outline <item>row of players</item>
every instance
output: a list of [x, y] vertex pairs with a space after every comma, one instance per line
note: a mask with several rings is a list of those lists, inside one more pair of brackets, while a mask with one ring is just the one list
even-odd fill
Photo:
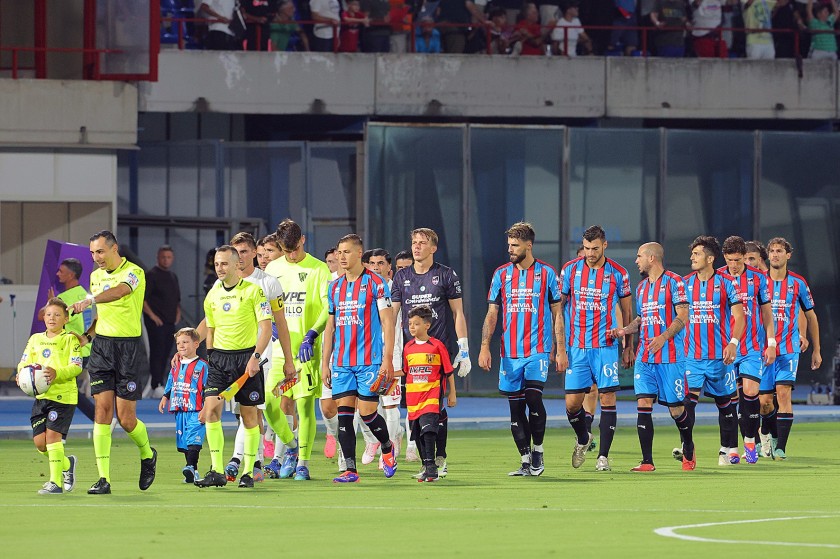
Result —
[[[545, 409], [541, 398], [553, 346], [558, 370], [566, 372], [567, 413], [577, 437], [571, 464], [581, 466], [593, 439], [581, 403], [594, 381], [602, 401], [601, 444], [596, 470], [610, 469], [608, 455], [615, 424], [615, 392], [618, 387], [618, 338], [624, 338], [623, 365], [630, 366], [636, 358], [631, 335], [641, 330], [635, 380], [643, 461], [634, 471], [653, 471], [651, 407], [654, 399], [669, 407], [682, 436], [683, 469], [694, 469], [693, 408], [701, 389], [715, 398], [721, 411], [722, 448], [738, 448], [734, 380], [739, 376], [746, 461], [757, 460], [758, 406], [766, 419], [761, 442], [772, 449], [770, 418], [775, 414], [779, 421], [775, 456], [783, 458], [792, 419], [790, 396], [800, 349], [797, 315], [802, 306], [813, 345], [812, 367], [819, 367], [819, 339], [812, 298], [803, 279], [786, 271], [792, 248], [783, 238], [770, 241], [770, 275], [744, 265], [747, 244], [734, 236], [723, 244], [730, 274], [716, 273], [712, 265], [720, 250], [716, 239], [700, 236], [692, 246], [692, 274], [685, 280], [664, 269], [662, 247], [653, 242], [641, 246], [636, 261], [644, 278], [636, 291], [636, 319], [631, 321], [628, 272], [603, 254], [607, 244], [603, 230], [596, 225], [584, 233], [584, 256], [565, 264], [558, 279], [555, 270], [532, 256], [535, 233], [529, 223], [517, 223], [507, 231], [510, 262], [494, 272], [478, 364], [490, 370], [489, 343], [503, 309], [500, 391], [509, 397], [512, 432], [523, 466], [510, 475], [539, 475], [544, 468]], [[393, 376], [394, 318], [421, 304], [432, 307], [431, 335], [442, 342], [464, 376], [470, 368], [460, 282], [452, 270], [433, 261], [438, 239], [433, 230], [412, 231], [412, 264], [387, 281], [361, 266], [362, 242], [355, 234], [341, 238], [336, 252], [343, 274], [327, 286], [325, 265], [305, 252], [299, 226], [288, 220], [278, 226], [277, 241], [285, 255], [266, 266], [287, 290], [275, 285], [276, 294], [253, 283], [257, 268], [244, 281], [233, 271], [253, 261], [254, 240], [219, 249], [215, 259], [218, 281], [205, 302], [206, 320], [198, 329], [211, 350], [203, 410], [213, 467], [198, 485], [224, 485], [221, 463], [224, 441], [219, 394], [245, 369], [252, 377], [237, 395], [244, 432], [242, 487], [253, 486], [252, 470], [260, 440], [258, 406], [265, 401], [266, 420], [295, 461], [295, 479], [307, 479], [314, 430], [314, 401], [323, 381], [337, 405], [338, 437], [346, 466], [335, 482], [357, 482], [353, 417], [357, 411], [381, 446], [383, 467], [389, 478], [397, 468], [389, 425], [377, 411], [378, 394], [370, 388], [380, 379], [388, 387]], [[117, 418], [141, 451], [141, 490], [153, 482], [156, 454], [135, 411], [137, 392], [133, 352], [137, 342], [132, 314], [142, 301], [143, 277], [141, 270], [120, 256], [114, 235], [104, 231], [91, 238], [91, 253], [99, 268], [91, 277], [92, 297], [72, 306], [75, 313], [98, 303], [98, 320], [79, 342], [94, 340], [89, 366], [97, 407], [94, 442], [100, 479], [88, 492], [109, 493], [110, 422], [116, 401]], [[47, 397], [32, 408], [36, 445], [68, 473], [73, 468], [55, 446], [73, 413]], [[434, 433], [437, 449], [431, 456], [423, 443], [424, 479], [437, 478], [436, 458], [445, 458], [446, 412], [438, 403], [438, 420], [419, 428]], [[295, 383], [285, 394], [295, 401], [300, 423], [300, 443], [281, 416], [279, 387], [285, 382]], [[272, 316], [276, 333], [271, 371], [263, 378], [263, 354], [270, 349]], [[51, 493], [61, 489], [51, 467]], [[773, 391], [778, 392], [779, 410], [774, 410]], [[457, 331], [457, 350], [449, 330]]]

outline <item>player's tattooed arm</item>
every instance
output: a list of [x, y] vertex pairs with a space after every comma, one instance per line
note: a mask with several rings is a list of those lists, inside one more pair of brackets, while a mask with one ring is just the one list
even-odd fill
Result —
[[637, 317], [624, 327], [610, 330], [609, 335], [611, 338], [616, 339], [634, 334], [638, 332], [640, 327], [641, 321], [641, 317]]
[[555, 308], [552, 304], [552, 311], [554, 315], [555, 357], [555, 363], [558, 373], [564, 373], [568, 368], [568, 357], [566, 349], [565, 318], [562, 311], [563, 297], [561, 295], [561, 303]]
[[678, 333], [684, 329], [688, 316], [688, 303], [682, 304], [676, 305], [677, 315], [671, 322], [666, 330], [665, 335], [666, 339], [673, 339]]
[[488, 308], [482, 329], [481, 347], [479, 357], [479, 366], [483, 369], [489, 371], [491, 366], [490, 342], [497, 324], [499, 306], [491, 303]]

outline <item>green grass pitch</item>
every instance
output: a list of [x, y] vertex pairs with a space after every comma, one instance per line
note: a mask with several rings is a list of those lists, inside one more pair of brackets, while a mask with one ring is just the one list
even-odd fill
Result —
[[[785, 463], [762, 460], [756, 465], [717, 466], [717, 427], [702, 427], [697, 430], [698, 470], [684, 473], [669, 454], [679, 437], [674, 426], [657, 426], [655, 445], [657, 472], [642, 474], [628, 472], [640, 459], [635, 429], [619, 428], [611, 454], [612, 472], [594, 472], [595, 454], [577, 471], [571, 467], [572, 432], [568, 429], [550, 429], [545, 443], [547, 470], [541, 478], [510, 478], [506, 474], [518, 464], [508, 431], [456, 431], [449, 433], [449, 477], [434, 484], [420, 484], [410, 478], [419, 466], [402, 461], [396, 477], [387, 481], [374, 465], [362, 467], [359, 485], [334, 485], [335, 461], [323, 458], [320, 434], [311, 465], [313, 481], [267, 480], [252, 490], [238, 489], [234, 483], [223, 489], [199, 489], [181, 482], [182, 457], [174, 450], [174, 437], [156, 437], [153, 442], [159, 452], [156, 482], [148, 492], [138, 491], [139, 462], [136, 449], [128, 439], [115, 438], [112, 454], [112, 496], [88, 496], [85, 491], [97, 477], [90, 440], [71, 439], [67, 450], [80, 458], [76, 491], [59, 496], [40, 496], [35, 493], [47, 478], [47, 464], [28, 441], [0, 441], [0, 509], [3, 514], [0, 536], [3, 557], [111, 558], [198, 557], [503, 557], [704, 558], [730, 556], [840, 558], [840, 480], [837, 456], [840, 445], [840, 425], [832, 423], [794, 425]], [[199, 464], [204, 472], [210, 463], [206, 448]], [[226, 453], [232, 449], [232, 438], [227, 439]], [[695, 539], [674, 539], [669, 534]]]

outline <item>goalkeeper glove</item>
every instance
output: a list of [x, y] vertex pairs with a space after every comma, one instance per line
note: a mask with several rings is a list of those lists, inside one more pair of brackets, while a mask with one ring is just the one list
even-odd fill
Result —
[[314, 350], [313, 348], [315, 341], [318, 336], [318, 332], [310, 329], [305, 335], [301, 344], [297, 357], [301, 363], [305, 363], [312, 359], [314, 354]]

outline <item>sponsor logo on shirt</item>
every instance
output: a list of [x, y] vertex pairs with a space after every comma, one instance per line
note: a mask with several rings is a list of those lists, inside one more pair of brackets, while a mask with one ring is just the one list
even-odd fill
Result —
[[127, 282], [132, 289], [132, 290], [136, 288], [139, 284], [140, 281], [137, 275], [130, 271], [127, 275]]

